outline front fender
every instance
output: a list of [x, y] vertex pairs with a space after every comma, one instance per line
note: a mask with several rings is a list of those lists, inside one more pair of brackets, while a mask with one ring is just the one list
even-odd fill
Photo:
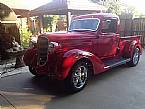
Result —
[[71, 69], [76, 62], [84, 58], [87, 59], [89, 59], [93, 66], [94, 73], [99, 73], [105, 71], [104, 66], [104, 64], [98, 57], [91, 53], [86, 51], [76, 49], [72, 49], [74, 50], [71, 50], [67, 52], [63, 55], [64, 60], [63, 61], [62, 67], [63, 71], [62, 70], [63, 75], [63, 79], [67, 77], [68, 76]]
[[31, 49], [27, 49], [23, 57], [23, 60], [26, 66], [30, 66], [33, 59], [36, 54], [37, 50], [33, 48], [29, 48]]

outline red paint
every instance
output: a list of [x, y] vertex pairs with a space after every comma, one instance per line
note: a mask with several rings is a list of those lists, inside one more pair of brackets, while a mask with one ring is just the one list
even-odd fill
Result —
[[[97, 74], [105, 71], [109, 69], [107, 68], [103, 68], [106, 66], [103, 61], [103, 60], [107, 60], [118, 56], [119, 57], [123, 56], [124, 57], [131, 57], [133, 50], [134, 47], [138, 47], [141, 51], [140, 37], [138, 36], [132, 36], [120, 38], [119, 31], [120, 22], [118, 16], [112, 14], [108, 14], [98, 13], [100, 14], [87, 15], [75, 17], [73, 20], [88, 18], [96, 18], [100, 19], [100, 23], [97, 31], [87, 31], [73, 32], [52, 34], [48, 34], [46, 33], [39, 36], [40, 37], [44, 36], [47, 37], [49, 42], [55, 42], [59, 44], [59, 46], [55, 47], [52, 51], [48, 53], [48, 59], [45, 65], [42, 66], [38, 65], [37, 59], [38, 60], [37, 48], [33, 48], [28, 50], [24, 56], [24, 62], [25, 62], [27, 66], [31, 66], [34, 67], [39, 74], [51, 76], [53, 75], [53, 78], [60, 80], [64, 79], [68, 76], [71, 69], [75, 63], [79, 60], [83, 58], [86, 58], [90, 60], [93, 66], [94, 74]], [[101, 32], [102, 28], [102, 21], [107, 19], [116, 19], [116, 32], [114, 33], [103, 33]], [[116, 49], [120, 49], [119, 53]]]

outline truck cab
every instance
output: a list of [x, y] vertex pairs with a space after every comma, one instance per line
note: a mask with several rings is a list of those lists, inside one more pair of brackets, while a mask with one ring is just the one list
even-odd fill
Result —
[[140, 36], [128, 36], [120, 37], [119, 31], [120, 25], [120, 21], [118, 16], [113, 14], [107, 13], [98, 13], [96, 14], [83, 15], [73, 18], [71, 23], [68, 32], [64, 33], [47, 33], [41, 34], [38, 38], [37, 42], [37, 46], [27, 50], [24, 56], [24, 61], [27, 66], [29, 66], [30, 72], [36, 76], [47, 76], [54, 79], [65, 81], [66, 85], [70, 91], [75, 92], [82, 90], [85, 86], [90, 75], [95, 75], [99, 73], [103, 72], [111, 68], [124, 64], [131, 66], [135, 66], [138, 64], [140, 56], [142, 50], [140, 40]]

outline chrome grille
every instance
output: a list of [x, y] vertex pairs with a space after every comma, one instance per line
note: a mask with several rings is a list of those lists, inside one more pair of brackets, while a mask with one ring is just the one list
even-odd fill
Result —
[[41, 36], [39, 37], [38, 38], [38, 43], [37, 41], [38, 47], [38, 63], [39, 65], [43, 65], [47, 62], [48, 54], [48, 41], [47, 37]]

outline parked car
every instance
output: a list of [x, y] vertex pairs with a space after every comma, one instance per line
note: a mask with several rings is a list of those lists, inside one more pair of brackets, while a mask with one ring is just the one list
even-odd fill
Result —
[[39, 36], [37, 42], [37, 47], [32, 48], [27, 50], [24, 56], [24, 60], [25, 64], [29, 67], [30, 72], [36, 76], [47, 76], [53, 79], [62, 80], [67, 85], [69, 90], [73, 92], [77, 92], [81, 90], [86, 86], [89, 76], [95, 75], [108, 70], [109, 69], [123, 64], [127, 64], [129, 66], [135, 66], [138, 64], [140, 56], [142, 52], [142, 49], [140, 41], [140, 36], [130, 36], [120, 37], [119, 33], [120, 21], [118, 16], [113, 14], [105, 13], [100, 13], [96, 14], [83, 15], [74, 17], [70, 25], [69, 30], [67, 33], [48, 34], [46, 33]]

